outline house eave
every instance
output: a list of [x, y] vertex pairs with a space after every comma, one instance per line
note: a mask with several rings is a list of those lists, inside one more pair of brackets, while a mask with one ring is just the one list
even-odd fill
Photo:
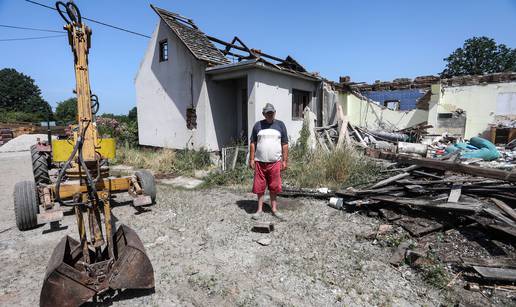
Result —
[[246, 70], [254, 68], [269, 71], [286, 75], [293, 77], [311, 81], [315, 81], [317, 82], [322, 80], [321, 78], [300, 73], [296, 73], [281, 69], [269, 66], [262, 62], [257, 59], [250, 60], [245, 60], [238, 63], [219, 65], [212, 67], [206, 69], [206, 75], [219, 75], [223, 74], [237, 71], [242, 70]]

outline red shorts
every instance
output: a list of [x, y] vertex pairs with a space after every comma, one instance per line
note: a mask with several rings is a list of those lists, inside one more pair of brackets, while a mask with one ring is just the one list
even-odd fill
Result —
[[280, 161], [270, 163], [255, 161], [255, 170], [253, 186], [253, 193], [258, 194], [264, 194], [267, 186], [270, 192], [275, 193], [280, 193], [282, 190], [282, 184], [280, 175], [282, 162]]

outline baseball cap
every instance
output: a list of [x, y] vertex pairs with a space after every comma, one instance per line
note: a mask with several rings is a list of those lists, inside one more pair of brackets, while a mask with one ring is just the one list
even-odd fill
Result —
[[267, 103], [264, 108], [263, 107], [262, 113], [272, 112], [276, 112], [275, 108], [274, 107], [271, 103]]

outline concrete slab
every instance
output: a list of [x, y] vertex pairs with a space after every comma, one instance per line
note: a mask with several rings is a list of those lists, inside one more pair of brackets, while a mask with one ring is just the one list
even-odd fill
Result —
[[11, 140], [2, 146], [0, 148], [0, 152], [16, 152], [29, 151], [31, 146], [37, 143], [37, 139], [39, 138], [42, 140], [47, 140], [47, 135], [43, 134], [24, 134], [26, 135], [21, 135]]
[[193, 189], [199, 187], [204, 181], [195, 178], [180, 176], [179, 177], [168, 179], [162, 179], [156, 180], [160, 183], [188, 189]]

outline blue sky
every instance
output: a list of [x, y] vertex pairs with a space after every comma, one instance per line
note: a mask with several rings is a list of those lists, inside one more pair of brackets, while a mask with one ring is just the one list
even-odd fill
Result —
[[[205, 33], [229, 41], [236, 34], [249, 46], [279, 57], [291, 55], [310, 71], [316, 71], [330, 80], [338, 80], [339, 76], [349, 75], [355, 81], [391, 80], [400, 77], [412, 78], [420, 75], [437, 74], [444, 68], [443, 58], [462, 45], [465, 39], [475, 36], [487, 36], [516, 49], [516, 0], [482, 1], [478, 0], [438, 1], [310, 1], [306, 0], [290, 1], [275, 0], [250, 1], [144, 0], [74, 0], [84, 16], [149, 35], [159, 19], [149, 6], [150, 2], [157, 6], [192, 18]], [[134, 78], [148, 43], [148, 39], [90, 23], [93, 33], [90, 54], [90, 75], [93, 92], [97, 94], [101, 103], [101, 112], [124, 114], [135, 105]], [[54, 108], [57, 102], [73, 96], [72, 90], [75, 86], [72, 55], [65, 36], [58, 38], [36, 40], [0, 42], [0, 68], [14, 68], [34, 78], [45, 98]], [[60, 30], [64, 23], [56, 12], [21, 0], [0, 0], [0, 24]], [[49, 33], [0, 28], [0, 39], [54, 35]], [[55, 1], [36, 0], [52, 7]]]

